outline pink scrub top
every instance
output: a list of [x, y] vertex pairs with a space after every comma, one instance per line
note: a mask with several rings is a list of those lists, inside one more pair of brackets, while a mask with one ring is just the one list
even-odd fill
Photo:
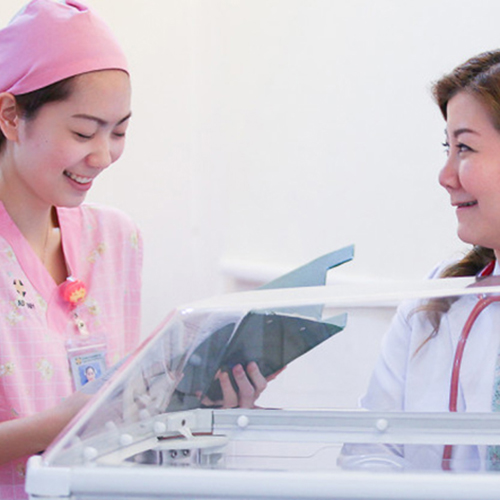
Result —
[[[114, 209], [88, 204], [73, 208], [57, 208], [65, 259], [73, 276], [84, 283], [87, 291], [85, 302], [75, 309], [63, 299], [58, 286], [12, 220], [0, 201], [0, 422], [34, 414], [56, 405], [74, 391], [65, 344], [75, 331], [74, 312], [85, 322], [89, 336], [104, 339], [107, 365], [111, 366], [138, 345], [140, 334], [140, 298], [142, 255], [142, 242], [136, 226], [122, 213]], [[20, 460], [0, 468], [0, 499], [5, 500], [26, 498], [24, 491], [25, 460]]]

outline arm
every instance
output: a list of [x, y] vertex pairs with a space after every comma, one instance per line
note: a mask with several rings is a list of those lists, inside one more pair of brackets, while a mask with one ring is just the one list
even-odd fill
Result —
[[[411, 354], [410, 342], [412, 329], [407, 320], [409, 310], [401, 306], [394, 317], [390, 329], [385, 333], [380, 354], [370, 380], [367, 392], [361, 400], [362, 408], [371, 411], [403, 411], [404, 407], [407, 364]], [[402, 470], [408, 467], [408, 463], [404, 457], [404, 449], [402, 445], [357, 443], [345, 443], [337, 462], [341, 468], [359, 470]]]
[[367, 391], [361, 401], [361, 406], [365, 409], [375, 411], [404, 411], [405, 407], [406, 387], [406, 382], [408, 363], [414, 353], [412, 349], [412, 338], [413, 326], [408, 321], [410, 312], [416, 308], [416, 303], [403, 305], [399, 307], [389, 329], [384, 336], [380, 353], [370, 380]]
[[56, 407], [28, 417], [7, 421], [0, 423], [0, 465], [3, 465], [15, 459], [39, 453], [45, 450], [48, 446], [87, 402], [90, 396], [77, 392]]

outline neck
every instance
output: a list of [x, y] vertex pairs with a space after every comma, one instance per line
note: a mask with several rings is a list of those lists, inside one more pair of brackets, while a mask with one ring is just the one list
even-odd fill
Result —
[[57, 217], [54, 207], [37, 198], [36, 194], [29, 191], [13, 166], [15, 162], [12, 160], [12, 156], [7, 149], [1, 156], [0, 167], [0, 199], [10, 217], [38, 255], [40, 255], [47, 238], [48, 231], [54, 227], [55, 218]]
[[23, 217], [16, 218], [9, 214], [25, 237], [28, 242], [44, 266], [57, 284], [64, 282], [68, 275], [68, 271], [63, 251], [61, 235], [60, 231], [55, 231], [58, 225], [57, 213], [55, 207], [50, 207], [48, 211], [37, 213], [38, 216], [28, 220]]
[[500, 250], [494, 250], [495, 260], [499, 262], [500, 262]]
[[24, 208], [19, 210], [15, 205], [10, 204], [2, 199], [5, 209], [20, 231], [29, 243], [37, 255], [42, 259], [44, 250], [46, 250], [47, 241], [53, 228], [57, 226], [57, 214], [54, 207], [48, 207], [44, 210], [34, 211], [28, 211]]
[[63, 283], [67, 276], [67, 270], [62, 247], [60, 231], [54, 231], [58, 226], [57, 212], [54, 206], [38, 207], [29, 206], [29, 203], [24, 204], [18, 202], [13, 196], [5, 196], [0, 184], [0, 199], [4, 205], [5, 209], [24, 237], [49, 273], [57, 284]]
[[47, 203], [25, 183], [19, 172], [12, 148], [6, 147], [0, 155], [0, 198], [7, 212], [56, 283], [62, 283], [67, 276], [66, 263], [62, 247], [60, 232], [53, 229], [58, 227], [57, 211], [52, 205]]

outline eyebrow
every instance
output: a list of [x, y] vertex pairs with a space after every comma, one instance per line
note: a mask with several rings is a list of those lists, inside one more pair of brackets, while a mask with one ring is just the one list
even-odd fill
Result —
[[[98, 117], [91, 115], [90, 115], [83, 113], [72, 115], [73, 119], [74, 118], [84, 119], [94, 121], [99, 124], [97, 125], [103, 126], [108, 124], [106, 121]], [[126, 121], [131, 117], [132, 113], [130, 111], [128, 114], [116, 123], [116, 125], [120, 125]]]
[[467, 133], [476, 134], [474, 135], [478, 135], [480, 134], [476, 131], [472, 129], [466, 128], [462, 128], [458, 129], [453, 132], [453, 136], [456, 138], [462, 134]]

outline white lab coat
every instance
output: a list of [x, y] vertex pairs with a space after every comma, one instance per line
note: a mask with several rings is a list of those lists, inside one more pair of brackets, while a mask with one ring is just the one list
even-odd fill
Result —
[[[438, 334], [424, 344], [433, 329], [425, 312], [414, 312], [421, 305], [416, 302], [406, 303], [401, 306], [394, 318], [391, 327], [384, 337], [381, 353], [370, 381], [366, 395], [361, 400], [361, 406], [367, 410], [380, 411], [442, 412], [448, 411], [452, 367], [456, 349], [464, 324], [478, 299], [476, 295], [462, 297], [453, 303], [449, 311], [442, 316]], [[500, 345], [500, 303], [492, 303], [480, 314], [469, 335], [464, 352], [460, 373], [457, 409], [461, 412], [491, 412], [495, 367]], [[396, 451], [404, 460], [404, 467], [440, 469], [443, 446], [403, 446]], [[453, 460], [453, 469], [484, 469], [485, 463], [486, 447], [464, 446], [454, 446]]]

